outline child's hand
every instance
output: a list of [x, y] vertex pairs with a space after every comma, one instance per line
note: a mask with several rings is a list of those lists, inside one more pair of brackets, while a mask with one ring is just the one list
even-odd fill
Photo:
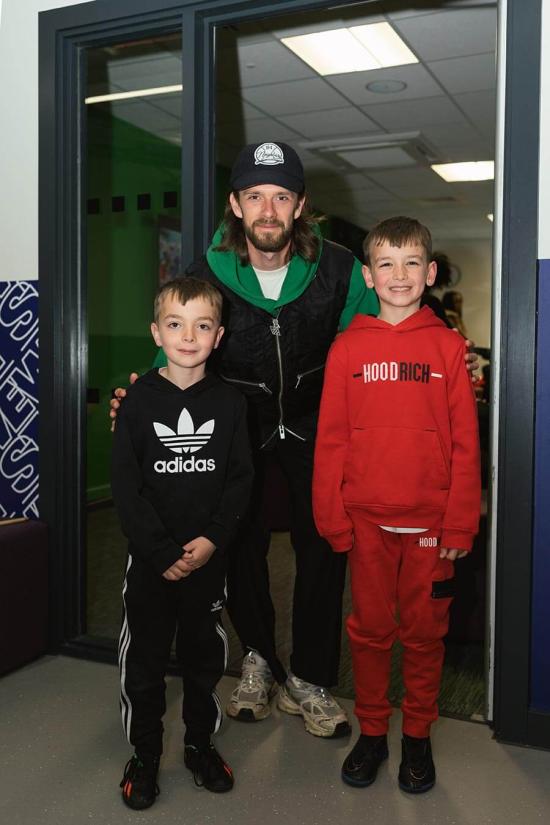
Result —
[[165, 579], [169, 581], [176, 581], [189, 576], [192, 571], [192, 569], [187, 562], [183, 558], [178, 560], [162, 574]]
[[440, 558], [446, 558], [451, 561], [455, 561], [457, 559], [465, 557], [468, 553], [468, 551], [458, 549], [454, 549], [441, 547], [440, 552]]
[[215, 550], [215, 546], [210, 540], [203, 536], [202, 535], [182, 546], [184, 551], [182, 558], [192, 570], [198, 569], [206, 564]]

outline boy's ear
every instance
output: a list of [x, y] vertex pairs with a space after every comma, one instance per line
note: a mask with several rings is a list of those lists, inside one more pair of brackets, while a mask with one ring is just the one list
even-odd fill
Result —
[[161, 347], [162, 345], [157, 324], [154, 322], [152, 322], [150, 327], [151, 333], [154, 339], [157, 346]]
[[437, 265], [436, 261], [431, 261], [428, 265], [428, 269], [426, 281], [426, 286], [432, 286], [435, 282], [437, 274]]
[[368, 288], [374, 288], [374, 281], [373, 281], [370, 269], [367, 265], [362, 265], [362, 271], [363, 277]]
[[224, 327], [220, 325], [217, 332], [214, 345], [213, 348], [214, 349], [218, 348], [221, 339], [225, 331]]

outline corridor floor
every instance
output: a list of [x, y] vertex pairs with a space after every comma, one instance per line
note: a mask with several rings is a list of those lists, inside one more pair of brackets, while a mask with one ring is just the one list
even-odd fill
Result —
[[[366, 790], [346, 787], [339, 778], [340, 765], [357, 734], [355, 727], [351, 740], [321, 740], [305, 733], [300, 719], [275, 711], [269, 719], [254, 725], [225, 721], [215, 744], [235, 770], [236, 784], [232, 793], [218, 796], [195, 787], [190, 773], [183, 767], [179, 715], [179, 680], [168, 679], [165, 749], [160, 776], [161, 795], [152, 810], [135, 813], [123, 806], [118, 785], [130, 750], [123, 737], [117, 706], [118, 673], [115, 666], [62, 657], [45, 657], [0, 680], [0, 821], [9, 825], [117, 825], [150, 823], [165, 825], [383, 825], [538, 825], [548, 821], [550, 806], [550, 753], [496, 743], [488, 726], [442, 717], [432, 732], [439, 781], [432, 792], [415, 798], [398, 791], [395, 778], [400, 758], [399, 713], [394, 714], [390, 736], [390, 759], [381, 769], [376, 783]], [[227, 698], [235, 680], [225, 677], [219, 687], [223, 704]], [[353, 703], [344, 701], [350, 712]]]

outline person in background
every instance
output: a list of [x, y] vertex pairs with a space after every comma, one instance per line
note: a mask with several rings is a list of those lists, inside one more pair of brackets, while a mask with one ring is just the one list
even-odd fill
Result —
[[421, 306], [429, 306], [437, 317], [441, 319], [450, 329], [451, 324], [446, 314], [442, 301], [432, 292], [435, 290], [447, 289], [451, 283], [451, 265], [448, 256], [441, 252], [434, 251], [432, 257], [437, 267], [435, 280], [432, 286], [427, 285], [421, 300]]
[[463, 297], [461, 292], [455, 290], [451, 290], [444, 293], [442, 299], [442, 303], [450, 326], [458, 330], [464, 338], [468, 337], [462, 315], [463, 303]]

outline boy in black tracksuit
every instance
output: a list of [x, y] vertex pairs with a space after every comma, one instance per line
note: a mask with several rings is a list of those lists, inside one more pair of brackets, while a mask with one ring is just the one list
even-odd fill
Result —
[[123, 591], [124, 611], [119, 650], [123, 726], [136, 752], [128, 764], [121, 784], [124, 803], [137, 810], [151, 806], [158, 792], [156, 780], [162, 747], [162, 719], [165, 709], [165, 672], [175, 631], [179, 625], [177, 654], [182, 666], [184, 687], [185, 763], [200, 784], [215, 792], [231, 790], [233, 780], [231, 771], [210, 742], [210, 733], [218, 731], [222, 715], [215, 687], [226, 667], [227, 640], [219, 618], [225, 599], [225, 550], [247, 508], [253, 474], [247, 432], [245, 398], [205, 370], [205, 361], [221, 339], [221, 294], [210, 283], [187, 277], [169, 282], [157, 294], [152, 334], [167, 356], [168, 366], [145, 374], [130, 390], [115, 431], [112, 466], [112, 495], [130, 548]]

